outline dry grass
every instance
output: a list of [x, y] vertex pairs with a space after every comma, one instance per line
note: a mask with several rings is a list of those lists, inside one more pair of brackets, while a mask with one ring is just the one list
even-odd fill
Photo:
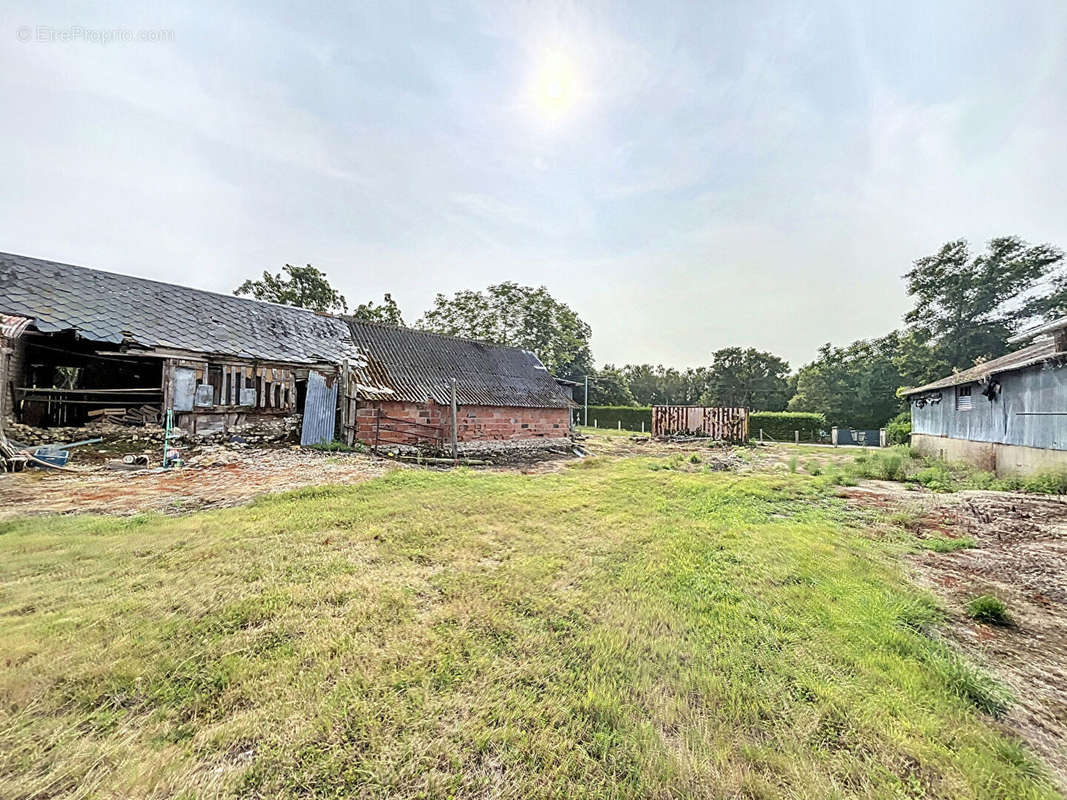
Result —
[[939, 616], [928, 596], [907, 585], [894, 563], [904, 544], [865, 536], [821, 482], [799, 475], [745, 475], [650, 469], [649, 459], [588, 459], [557, 475], [398, 472], [358, 486], [306, 489], [243, 507], [174, 518], [49, 517], [0, 524], [0, 797], [685, 797], [1054, 797], [1040, 765], [989, 721], [1008, 701], [997, 684], [927, 633]]

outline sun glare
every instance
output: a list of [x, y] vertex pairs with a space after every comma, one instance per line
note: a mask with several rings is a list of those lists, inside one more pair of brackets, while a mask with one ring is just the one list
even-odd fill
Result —
[[539, 110], [543, 115], [554, 118], [562, 115], [573, 106], [577, 98], [577, 83], [576, 74], [572, 64], [566, 57], [559, 53], [551, 53], [546, 56], [537, 69], [534, 82], [534, 99]]

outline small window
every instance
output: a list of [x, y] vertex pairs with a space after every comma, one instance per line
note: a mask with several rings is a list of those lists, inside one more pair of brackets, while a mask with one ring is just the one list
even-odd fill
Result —
[[970, 411], [973, 407], [971, 392], [971, 386], [957, 387], [956, 396], [956, 407], [958, 411]]

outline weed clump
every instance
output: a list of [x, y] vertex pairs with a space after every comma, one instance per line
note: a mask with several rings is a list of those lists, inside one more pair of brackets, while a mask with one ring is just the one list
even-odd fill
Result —
[[996, 625], [1008, 625], [1012, 622], [1004, 603], [993, 595], [983, 595], [969, 601], [966, 606], [966, 611], [971, 618], [982, 623]]
[[970, 549], [976, 547], [976, 542], [973, 538], [969, 537], [950, 538], [946, 537], [931, 537], [920, 542], [919, 546], [924, 549], [939, 553], [948, 553], [963, 549]]

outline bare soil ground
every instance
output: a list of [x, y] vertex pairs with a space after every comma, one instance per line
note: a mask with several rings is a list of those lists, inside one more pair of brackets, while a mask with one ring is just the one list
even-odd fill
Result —
[[314, 485], [351, 483], [377, 477], [397, 464], [386, 459], [355, 453], [332, 454], [306, 450], [248, 448], [237, 455], [230, 451], [223, 451], [197, 465], [169, 470], [155, 469], [127, 472], [107, 470], [100, 466], [79, 467], [77, 472], [27, 470], [21, 473], [0, 476], [0, 519], [20, 514], [88, 512], [122, 515], [144, 512], [183, 513], [210, 508], [243, 504], [261, 495]]
[[[924, 550], [911, 559], [917, 579], [941, 597], [952, 621], [946, 631], [961, 647], [996, 672], [1019, 699], [1002, 722], [1025, 738], [1056, 772], [1061, 788], [1067, 790], [1067, 499], [1005, 492], [968, 491], [951, 494], [909, 491], [900, 484], [874, 481], [840, 491], [853, 505], [898, 513], [906, 528], [920, 539], [971, 537], [977, 546], [945, 553]], [[964, 612], [967, 601], [984, 594], [993, 594], [1005, 603], [1013, 620], [1011, 625], [999, 626], [977, 623]]]

